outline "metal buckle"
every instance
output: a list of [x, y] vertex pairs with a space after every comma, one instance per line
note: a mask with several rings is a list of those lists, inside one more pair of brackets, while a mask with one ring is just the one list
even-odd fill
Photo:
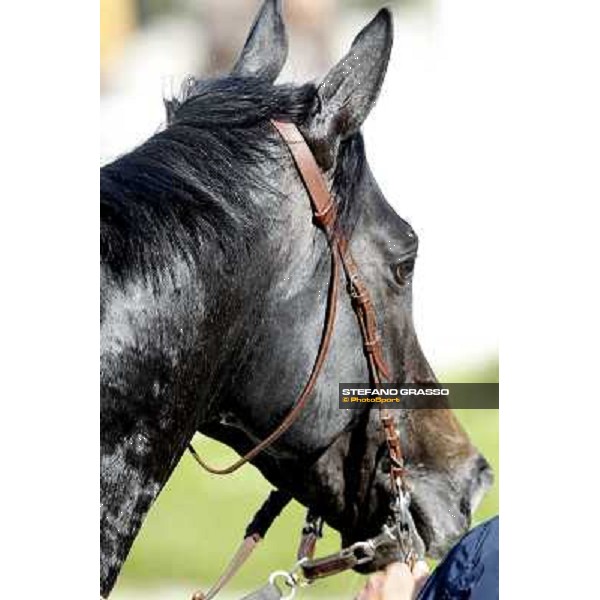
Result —
[[349, 279], [347, 287], [349, 295], [354, 299], [360, 297], [360, 293], [356, 290], [358, 290], [357, 282], [360, 281], [360, 276], [358, 272], [352, 274]]
[[375, 546], [371, 540], [366, 540], [368, 541], [357, 542], [353, 544], [346, 549], [348, 555], [352, 555], [356, 561], [356, 565], [364, 564], [372, 561], [375, 555]]
[[323, 537], [323, 528], [324, 522], [322, 518], [318, 516], [313, 517], [308, 514], [302, 529], [302, 534], [305, 535], [313, 534], [319, 539]]

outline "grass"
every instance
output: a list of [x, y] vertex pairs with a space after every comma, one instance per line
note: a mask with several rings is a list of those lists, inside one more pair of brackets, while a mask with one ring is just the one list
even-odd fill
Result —
[[[168, 584], [189, 585], [190, 592], [198, 587], [205, 589], [215, 580], [237, 546], [248, 522], [271, 488], [255, 468], [248, 466], [230, 477], [216, 477], [201, 471], [190, 456], [186, 453], [149, 514], [128, 558], [115, 589], [115, 599], [122, 590]], [[247, 591], [260, 587], [273, 570], [290, 568], [293, 564], [298, 537], [305, 510], [295, 501], [276, 522], [264, 541], [237, 577], [232, 587]], [[494, 470], [496, 478], [494, 486], [482, 503], [475, 517], [477, 523], [498, 513], [499, 466], [498, 447], [498, 410], [469, 410], [456, 411], [474, 443], [488, 459]], [[351, 598], [365, 579], [356, 573], [347, 573], [318, 583], [304, 594], [305, 598], [331, 596]], [[440, 380], [444, 382], [498, 382], [498, 362], [491, 361], [477, 369], [441, 373]], [[194, 443], [213, 464], [224, 464], [236, 455], [230, 449], [198, 435]], [[318, 555], [339, 550], [339, 535], [326, 527], [326, 535], [319, 544]]]

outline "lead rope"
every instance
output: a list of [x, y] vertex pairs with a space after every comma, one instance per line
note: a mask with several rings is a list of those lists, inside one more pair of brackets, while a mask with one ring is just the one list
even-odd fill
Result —
[[210, 600], [216, 596], [235, 575], [250, 556], [260, 541], [265, 537], [273, 522], [292, 499], [291, 495], [280, 490], [274, 490], [269, 495], [267, 499], [259, 509], [246, 529], [244, 537], [239, 547], [220, 577], [205, 594], [200, 589], [193, 594], [192, 600]]

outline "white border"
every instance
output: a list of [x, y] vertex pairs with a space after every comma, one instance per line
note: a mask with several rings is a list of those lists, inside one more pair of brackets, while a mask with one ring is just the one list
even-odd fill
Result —
[[[600, 6], [595, 3], [453, 1], [443, 4], [440, 19], [467, 19], [472, 31], [473, 89], [482, 90], [489, 114], [488, 154], [497, 176], [493, 202], [502, 203], [502, 223], [502, 324], [502, 592], [505, 597], [576, 597], [595, 585], [586, 571], [593, 567], [595, 538], [598, 406], [595, 377], [598, 366], [598, 338], [593, 316], [598, 309], [598, 147], [600, 139], [598, 73]], [[91, 2], [9, 4], [2, 20], [4, 162], [0, 246], [2, 261], [2, 498], [3, 594], [8, 597], [33, 593], [67, 598], [96, 597], [98, 561], [97, 511], [98, 493], [97, 315], [98, 207], [98, 7]]]

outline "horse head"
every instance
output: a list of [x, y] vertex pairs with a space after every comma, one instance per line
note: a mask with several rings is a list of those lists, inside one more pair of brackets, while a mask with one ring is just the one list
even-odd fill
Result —
[[[101, 594], [108, 595], [145, 515], [197, 430], [219, 440], [243, 454], [272, 432], [293, 406], [309, 375], [321, 338], [331, 276], [330, 249], [324, 232], [313, 225], [309, 196], [287, 148], [272, 125], [272, 119], [295, 123], [314, 154], [336, 203], [336, 227], [350, 247], [361, 274], [370, 289], [392, 382], [430, 382], [436, 379], [420, 347], [413, 325], [411, 281], [417, 253], [417, 234], [389, 205], [368, 166], [360, 129], [376, 101], [385, 76], [392, 45], [391, 13], [383, 9], [357, 36], [348, 53], [318, 85], [285, 86], [273, 84], [287, 56], [287, 42], [279, 1], [265, 0], [232, 74], [212, 80], [188, 80], [179, 98], [167, 100], [167, 126], [135, 150], [101, 169]], [[370, 380], [360, 332], [349, 297], [341, 293], [330, 350], [310, 400], [288, 431], [252, 461], [268, 480], [320, 514], [348, 543], [375, 534], [389, 516], [390, 488], [385, 441], [376, 411], [365, 408], [346, 411], [338, 408], [338, 382]], [[412, 496], [411, 510], [420, 536], [430, 556], [438, 556], [467, 528], [478, 499], [491, 481], [490, 469], [449, 409], [395, 410]], [[379, 555], [368, 569], [390, 562], [390, 556]]]

